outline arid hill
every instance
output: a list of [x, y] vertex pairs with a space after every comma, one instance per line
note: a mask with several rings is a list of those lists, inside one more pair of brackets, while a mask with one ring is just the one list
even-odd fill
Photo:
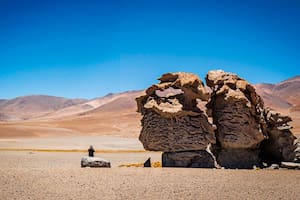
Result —
[[[81, 135], [109, 135], [125, 137], [138, 137], [140, 129], [140, 121], [141, 117], [136, 111], [135, 97], [142, 95], [144, 91], [130, 91], [117, 94], [110, 94], [103, 97], [90, 100], [72, 99], [67, 99], [58, 97], [40, 96], [35, 96], [21, 97], [10, 100], [0, 100], [0, 138], [9, 137], [17, 137], [36, 136], [41, 137], [46, 136]], [[276, 110], [292, 116], [294, 129], [293, 132], [299, 136], [300, 132], [300, 75], [276, 84], [256, 84], [257, 93], [261, 95], [266, 105]]]
[[275, 110], [291, 116], [293, 120], [292, 124], [294, 128], [293, 132], [300, 135], [300, 76], [295, 76], [295, 77], [288, 79], [277, 84], [259, 84], [255, 85], [257, 91], [262, 97], [266, 106], [268, 106]]
[[[14, 120], [10, 120], [6, 117], [6, 113], [1, 113], [0, 118], [0, 137], [33, 137], [77, 135], [83, 134], [84, 135], [110, 135], [126, 137], [135, 137], [138, 135], [140, 126], [140, 117], [136, 111], [135, 97], [141, 95], [144, 91], [131, 91], [118, 94], [112, 94], [99, 98], [94, 99], [59, 109], [49, 113], [36, 115], [26, 120], [19, 118]], [[1, 120], [1, 116], [5, 117], [7, 120]]]
[[68, 99], [60, 97], [49, 96], [43, 95], [33, 95], [29, 96], [18, 97], [10, 100], [0, 100], [0, 120], [5, 121], [5, 120], [10, 121], [16, 121], [29, 119], [40, 116], [48, 114], [61, 109], [82, 103], [88, 101], [83, 99]]

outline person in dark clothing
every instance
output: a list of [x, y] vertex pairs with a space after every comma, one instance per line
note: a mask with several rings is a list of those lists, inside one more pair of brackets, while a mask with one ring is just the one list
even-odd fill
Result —
[[90, 157], [94, 157], [94, 153], [95, 151], [92, 145], [91, 144], [88, 150], [89, 155]]

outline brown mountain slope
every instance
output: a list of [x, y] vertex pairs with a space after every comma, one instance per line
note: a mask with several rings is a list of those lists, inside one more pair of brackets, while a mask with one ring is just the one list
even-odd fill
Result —
[[43, 95], [32, 95], [30, 96], [19, 97], [9, 100], [5, 100], [0, 102], [0, 114], [7, 119], [19, 120], [32, 118], [38, 116], [44, 115], [51, 112], [67, 107], [81, 103], [85, 102], [87, 100], [79, 99], [68, 99], [60, 97], [49, 96]]
[[[143, 93], [142, 91], [131, 91], [118, 94], [109, 95], [111, 99], [109, 101], [108, 96], [104, 97], [107, 103], [103, 104], [96, 108], [86, 112], [82, 112], [75, 115], [71, 115], [57, 121], [55, 118], [48, 120], [47, 124], [54, 124], [58, 127], [74, 130], [81, 133], [85, 134], [98, 135], [109, 135], [125, 137], [137, 137], [139, 133], [140, 125], [140, 121], [141, 117], [136, 111], [136, 107], [135, 98]], [[101, 98], [97, 99], [101, 101]]]
[[295, 76], [295, 77], [288, 79], [277, 84], [257, 84], [256, 87], [257, 91], [262, 97], [264, 99], [265, 105], [270, 107], [278, 111], [291, 116], [293, 120], [292, 124], [294, 128], [294, 133], [300, 134], [300, 76]]
[[0, 106], [6, 102], [8, 100], [4, 99], [0, 99]]
[[138, 96], [142, 95], [143, 91], [135, 91], [131, 92], [128, 92], [124, 95], [121, 94], [119, 97], [105, 104], [98, 107], [99, 108], [94, 109], [89, 112], [83, 114], [89, 114], [105, 112], [121, 112], [125, 110], [129, 110], [134, 111], [137, 109], [136, 106], [135, 98]]
[[80, 134], [89, 135], [109, 135], [127, 137], [137, 137], [140, 126], [140, 115], [135, 112], [136, 108], [135, 103], [135, 97], [141, 95], [143, 91], [131, 91], [118, 94], [113, 94], [109, 95], [79, 104], [58, 110], [44, 116], [23, 121], [15, 122], [4, 122], [0, 123], [0, 137], [18, 137], [27, 136], [34, 137], [76, 135]]
[[[300, 104], [300, 76], [297, 76], [281, 82], [277, 84], [258, 84], [256, 85], [257, 91], [262, 95], [260, 96], [264, 96], [268, 95], [274, 98], [269, 98], [265, 100], [266, 105], [267, 104], [271, 104], [273, 103], [269, 101], [277, 100], [286, 105], [283, 106], [284, 108], [289, 107], [287, 108], [291, 108]], [[273, 102], [274, 106], [278, 106], [278, 104], [274, 103]], [[280, 108], [283, 105], [279, 105]]]
[[[284, 98], [275, 94], [273, 94], [272, 89], [271, 91], [269, 85], [266, 86], [265, 84], [257, 84], [256, 86], [255, 84], [256, 90], [263, 99], [266, 107], [267, 106], [270, 107], [281, 112], [285, 112], [289, 110], [293, 105]], [[272, 86], [274, 86], [273, 84]]]
[[[49, 119], [47, 120], [56, 119], [63, 119], [67, 117], [67, 118], [71, 116], [84, 115], [84, 113], [92, 112], [94, 110], [100, 109], [100, 107], [104, 106], [108, 107], [102, 109], [110, 110], [108, 109], [116, 110], [120, 109], [120, 105], [118, 104], [122, 104], [124, 108], [131, 107], [133, 106], [133, 101], [129, 102], [128, 106], [124, 101], [120, 100], [120, 98], [124, 97], [124, 100], [130, 98], [134, 99], [141, 91], [127, 91], [129, 92], [125, 92], [116, 94], [109, 94], [103, 97], [97, 98], [78, 104], [61, 109], [58, 110], [44, 116], [38, 118], [41, 119]], [[109, 106], [112, 108], [108, 108]]]

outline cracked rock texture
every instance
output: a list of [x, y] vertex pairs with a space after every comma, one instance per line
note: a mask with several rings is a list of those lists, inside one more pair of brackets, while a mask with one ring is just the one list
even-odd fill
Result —
[[[263, 100], [256, 92], [254, 87], [249, 83], [235, 74], [225, 72], [221, 70], [215, 70], [208, 73], [206, 77], [206, 82], [211, 91], [210, 95], [197, 75], [186, 73], [171, 73], [165, 74], [159, 79], [160, 83], [153, 85], [146, 90], [146, 94], [137, 98], [138, 111], [143, 115], [142, 122], [142, 129], [139, 138], [146, 150], [166, 152], [162, 154], [162, 163], [164, 167], [215, 167], [215, 161], [222, 167], [229, 168], [252, 168], [256, 166], [264, 166], [264, 162], [270, 165], [274, 163], [287, 162], [300, 162], [300, 144], [292, 133], [291, 128], [288, 124], [291, 120], [289, 116], [284, 116], [264, 107]], [[199, 105], [206, 104], [206, 114], [201, 110]], [[214, 156], [206, 151], [208, 145]], [[212, 118], [213, 124], [209, 123], [207, 115]]]
[[291, 129], [292, 127], [287, 124], [293, 120], [288, 116], [282, 115], [268, 108], [264, 112], [265, 117], [267, 125], [267, 129], [268, 139], [262, 143], [262, 156], [266, 162], [273, 163], [275, 162], [278, 163], [282, 161], [287, 162], [300, 162], [300, 144], [296, 137], [292, 134]]
[[[230, 168], [241, 168], [241, 162], [245, 162], [245, 168], [251, 168], [259, 162], [258, 148], [260, 143], [265, 139], [264, 131], [262, 130], [265, 128], [260, 125], [264, 123], [263, 112], [263, 102], [259, 95], [257, 95], [253, 86], [235, 74], [225, 72], [220, 70], [210, 71], [206, 77], [206, 83], [212, 90], [211, 97], [207, 105], [208, 110], [207, 114], [213, 118], [213, 122], [217, 127], [216, 133], [217, 145], [213, 147], [218, 163], [222, 166]], [[244, 156], [248, 156], [245, 159]]]
[[165, 74], [159, 79], [161, 83], [153, 85], [146, 90], [146, 95], [137, 98], [138, 110], [143, 116], [142, 123], [142, 129], [139, 138], [146, 150], [169, 152], [174, 152], [198, 150], [205, 150], [208, 144], [215, 143], [215, 137], [213, 127], [208, 121], [207, 117], [204, 112], [197, 107], [197, 100], [207, 101], [209, 97], [209, 95], [199, 77], [193, 74], [180, 72], [178, 73], [171, 73]]

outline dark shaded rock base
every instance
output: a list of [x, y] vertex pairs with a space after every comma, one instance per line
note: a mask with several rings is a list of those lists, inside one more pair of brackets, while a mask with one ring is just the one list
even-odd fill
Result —
[[218, 164], [223, 167], [226, 168], [237, 169], [235, 168], [244, 169], [252, 169], [254, 165], [255, 166], [260, 166], [259, 150], [245, 149], [221, 149], [221, 150], [215, 153]]
[[195, 151], [175, 152], [166, 152], [162, 154], [162, 166], [165, 167], [177, 167], [196, 168], [214, 168], [215, 166], [214, 160], [212, 156], [207, 151], [203, 150], [199, 151]]

